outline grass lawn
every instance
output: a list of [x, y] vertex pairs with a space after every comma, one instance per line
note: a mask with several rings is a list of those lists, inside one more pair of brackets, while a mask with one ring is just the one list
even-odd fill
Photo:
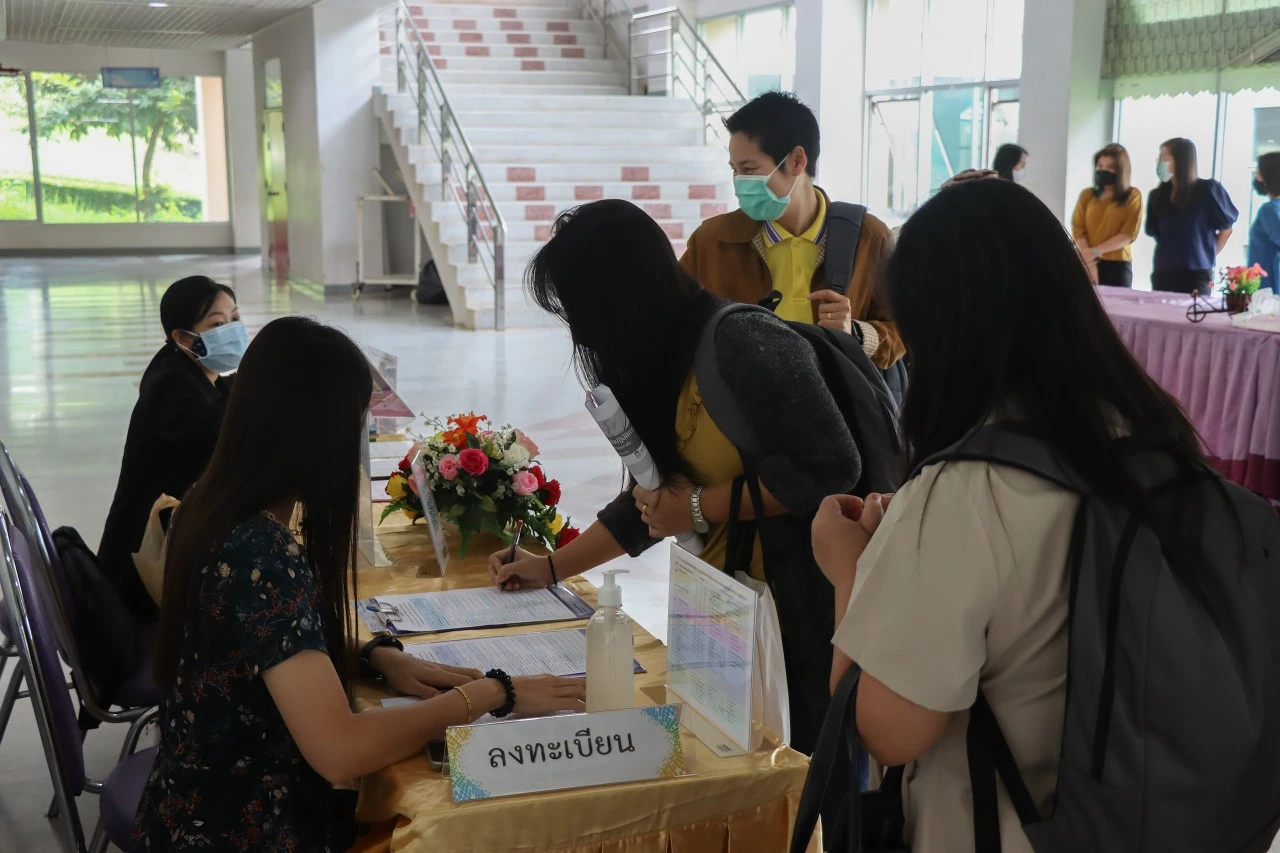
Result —
[[[134, 210], [130, 207], [118, 207], [107, 210], [92, 210], [78, 207], [72, 203], [54, 201], [47, 198], [43, 207], [43, 222], [52, 224], [75, 223], [101, 224], [124, 223], [134, 223], [138, 221]], [[22, 187], [0, 182], [0, 221], [27, 220], [35, 220], [36, 211], [34, 199], [28, 196]], [[185, 217], [177, 209], [166, 208], [158, 210], [147, 222], [193, 222], [201, 220]]]

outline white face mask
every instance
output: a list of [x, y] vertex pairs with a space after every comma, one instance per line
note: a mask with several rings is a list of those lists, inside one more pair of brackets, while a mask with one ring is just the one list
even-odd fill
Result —
[[1026, 169], [1020, 169], [1012, 172], [1013, 182], [1020, 185], [1025, 185], [1026, 181]]

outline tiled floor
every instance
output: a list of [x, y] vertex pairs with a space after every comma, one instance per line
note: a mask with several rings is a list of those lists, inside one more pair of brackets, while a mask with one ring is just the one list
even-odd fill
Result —
[[[564, 509], [585, 523], [616, 490], [620, 478], [616, 457], [582, 406], [582, 392], [570, 370], [568, 336], [560, 329], [472, 332], [452, 329], [445, 309], [416, 306], [405, 291], [367, 292], [361, 302], [263, 278], [256, 258], [186, 256], [154, 258], [0, 259], [0, 438], [28, 475], [53, 525], [73, 525], [96, 547], [114, 489], [126, 429], [142, 371], [163, 340], [157, 307], [167, 283], [188, 274], [206, 274], [235, 286], [246, 323], [252, 331], [277, 316], [292, 313], [313, 315], [343, 328], [359, 342], [397, 355], [400, 394], [414, 409], [437, 416], [471, 409], [523, 427], [541, 446], [547, 470], [565, 485]], [[29, 704], [21, 701], [0, 748], [0, 851], [54, 851], [62, 849], [44, 815], [52, 790]], [[665, 550], [656, 549], [624, 579], [626, 608], [655, 635], [665, 639], [666, 585]], [[89, 773], [100, 778], [113, 761], [124, 733], [113, 726], [90, 734], [86, 743]], [[85, 795], [81, 814], [90, 832], [96, 816], [95, 797]], [[305, 429], [303, 424], [281, 424], [282, 429]]]

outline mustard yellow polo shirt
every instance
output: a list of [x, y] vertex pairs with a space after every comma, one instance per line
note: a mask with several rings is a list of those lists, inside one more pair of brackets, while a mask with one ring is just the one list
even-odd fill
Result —
[[762, 228], [765, 261], [771, 275], [772, 285], [782, 296], [775, 313], [783, 320], [813, 323], [812, 302], [807, 298], [811, 291], [811, 283], [820, 262], [821, 246], [825, 234], [827, 202], [822, 193], [817, 193], [819, 202], [818, 214], [810, 228], [799, 236], [792, 235], [776, 221], [766, 222]]

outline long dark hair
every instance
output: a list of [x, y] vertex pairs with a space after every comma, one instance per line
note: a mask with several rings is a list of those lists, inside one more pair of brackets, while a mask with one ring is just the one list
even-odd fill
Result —
[[1173, 159], [1173, 173], [1170, 181], [1164, 183], [1153, 191], [1151, 205], [1160, 212], [1171, 205], [1180, 211], [1185, 211], [1190, 205], [1198, 183], [1198, 158], [1196, 145], [1188, 138], [1172, 138], [1161, 144], [1161, 149], [1168, 149]]
[[[203, 641], [202, 612], [199, 601], [201, 575], [232, 530], [255, 514], [293, 498], [301, 505], [301, 533], [325, 622], [329, 654], [345, 680], [355, 580], [351, 575], [357, 540], [361, 441], [366, 439], [366, 415], [372, 391], [372, 374], [362, 351], [344, 333], [305, 317], [292, 316], [271, 321], [253, 339], [240, 365], [211, 462], [174, 515], [168, 537], [156, 667], [157, 682], [168, 689], [177, 682], [186, 631], [199, 648]], [[301, 430], [286, 429], [289, 424], [303, 424]]]
[[225, 293], [235, 302], [236, 296], [233, 289], [206, 276], [194, 275], [173, 282], [166, 290], [160, 301], [160, 317], [167, 341], [172, 342], [172, 332], [176, 330], [189, 331], [208, 314], [218, 295]]
[[[1127, 205], [1134, 190], [1131, 184], [1131, 159], [1125, 147], [1116, 143], [1107, 145], [1096, 153], [1093, 161], [1096, 169], [1100, 159], [1107, 156], [1116, 162], [1116, 181], [1113, 185], [1113, 201], [1120, 206]], [[1101, 196], [1102, 188], [1096, 188], [1097, 194]]]
[[1013, 181], [1013, 172], [1017, 166], [1028, 153], [1024, 148], [1012, 143], [1006, 143], [999, 147], [993, 159], [992, 169], [1002, 178], [1008, 181]]
[[664, 480], [676, 473], [687, 473], [678, 453], [675, 425], [677, 399], [692, 366], [699, 333], [721, 300], [707, 293], [679, 264], [667, 234], [648, 214], [628, 201], [600, 200], [563, 213], [554, 224], [552, 238], [531, 261], [525, 275], [526, 288], [535, 304], [567, 323], [573, 342], [575, 369], [585, 386], [608, 384], [654, 458]]

